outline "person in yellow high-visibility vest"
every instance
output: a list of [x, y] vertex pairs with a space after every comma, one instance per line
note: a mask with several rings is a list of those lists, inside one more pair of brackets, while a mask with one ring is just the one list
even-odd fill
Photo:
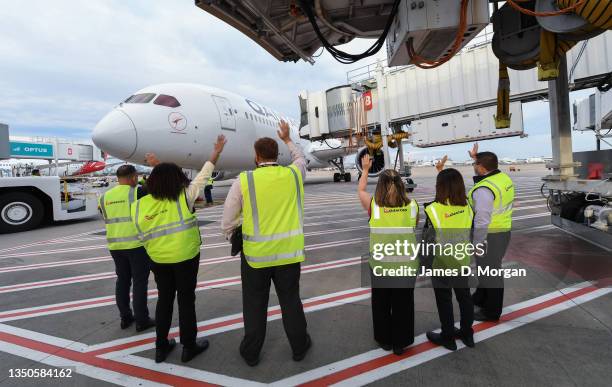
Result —
[[200, 258], [201, 239], [197, 217], [192, 213], [193, 205], [205, 183], [210, 177], [226, 142], [225, 137], [221, 134], [217, 139], [210, 157], [196, 177], [190, 182], [177, 164], [160, 162], [155, 155], [147, 154], [146, 159], [147, 163], [154, 167], [147, 181], [148, 195], [140, 199], [132, 206], [131, 217], [151, 261], [151, 266], [158, 289], [158, 297], [156, 311], [156, 348], [155, 361], [159, 363], [165, 360], [176, 344], [175, 339], [168, 339], [172, 319], [174, 300], [176, 295], [179, 308], [180, 341], [183, 346], [181, 361], [186, 363], [208, 348], [209, 342], [204, 338], [196, 339], [197, 331], [195, 307], [195, 291]]
[[[115, 270], [117, 275], [115, 292], [116, 298], [116, 303], [120, 313], [122, 329], [126, 329], [136, 320], [136, 330], [140, 332], [154, 326], [155, 322], [150, 318], [147, 303], [147, 292], [150, 269], [149, 258], [137, 234], [137, 230], [131, 221], [130, 208], [136, 200], [147, 193], [137, 187], [138, 176], [134, 165], [122, 165], [117, 170], [118, 185], [105, 192], [99, 199], [99, 207], [102, 213], [105, 223], [108, 247], [115, 264]], [[130, 289], [133, 285], [133, 314], [130, 305]]]
[[[392, 350], [397, 355], [403, 354], [406, 348], [414, 342], [414, 288], [419, 266], [415, 233], [419, 210], [417, 202], [409, 198], [400, 175], [394, 170], [386, 170], [380, 174], [373, 197], [367, 192], [368, 174], [373, 161], [367, 153], [361, 160], [362, 172], [358, 185], [358, 194], [362, 207], [369, 213], [370, 237], [370, 267], [372, 283], [372, 295], [371, 302], [374, 332], [374, 338], [381, 348], [388, 351]], [[380, 253], [388, 247], [398, 244], [407, 246], [405, 250], [394, 252], [390, 255]]]
[[[513, 205], [515, 194], [514, 184], [510, 177], [498, 169], [498, 158], [493, 152], [478, 152], [478, 144], [475, 144], [469, 153], [474, 161], [474, 170], [476, 174], [474, 178], [474, 185], [468, 193], [468, 200], [474, 211], [473, 244], [486, 243], [486, 253], [476, 257], [479, 266], [494, 269], [500, 269], [502, 261], [510, 241], [512, 224]], [[484, 321], [496, 321], [500, 318], [502, 311], [504, 290], [503, 277], [497, 276], [480, 276], [478, 287], [472, 297], [475, 305], [481, 308], [474, 315], [475, 320]]]
[[[467, 347], [474, 347], [473, 331], [472, 327], [474, 311], [474, 307], [470, 292], [469, 281], [469, 271], [463, 269], [470, 268], [471, 257], [474, 249], [470, 242], [473, 213], [467, 201], [466, 192], [463, 178], [460, 172], [451, 168], [442, 170], [443, 163], [437, 165], [439, 172], [436, 179], [436, 192], [434, 201], [425, 205], [426, 220], [423, 234], [426, 241], [434, 246], [432, 255], [431, 266], [434, 270], [444, 271], [444, 275], [433, 275], [431, 279], [436, 301], [441, 327], [441, 332], [427, 331], [426, 336], [432, 342], [445, 347], [450, 350], [458, 349], [454, 338], [460, 338]], [[460, 316], [460, 329], [455, 328], [452, 300], [453, 290], [459, 304]]]
[[293, 161], [289, 166], [278, 165], [278, 145], [276, 140], [266, 137], [258, 139], [254, 145], [256, 170], [243, 172], [232, 185], [225, 201], [222, 223], [222, 228], [228, 240], [240, 224], [240, 217], [242, 213], [242, 240], [241, 269], [244, 327], [244, 337], [240, 345], [240, 353], [248, 365], [253, 366], [259, 364], [259, 355], [265, 339], [268, 303], [271, 281], [273, 281], [282, 311], [284, 327], [292, 349], [294, 361], [302, 361], [311, 345], [311, 339], [307, 332], [307, 325], [299, 292], [300, 264], [305, 258], [303, 224], [303, 201], [304, 193], [303, 182], [306, 172], [306, 162], [302, 150], [291, 141], [289, 124], [281, 119], [277, 136], [289, 147]]
[[207, 205], [211, 205], [213, 204], [212, 191], [214, 183], [214, 178], [211, 176], [207, 182], [204, 188], [204, 192], [206, 203]]

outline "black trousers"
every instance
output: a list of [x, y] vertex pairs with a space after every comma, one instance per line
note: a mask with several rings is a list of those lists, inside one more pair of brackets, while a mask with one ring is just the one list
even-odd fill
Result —
[[212, 190], [213, 186], [211, 185], [206, 185], [204, 189], [205, 199], [207, 204], [213, 203], [212, 194]]
[[195, 309], [195, 291], [200, 258], [200, 253], [192, 259], [174, 264], [166, 264], [152, 263], [152, 269], [158, 289], [158, 298], [155, 316], [156, 320], [156, 347], [162, 347], [168, 345], [168, 335], [171, 325], [175, 295], [177, 295], [179, 315], [180, 343], [187, 347], [195, 346], [197, 331], [197, 323]]
[[284, 329], [294, 353], [299, 353], [304, 350], [307, 340], [307, 325], [299, 291], [299, 283], [301, 271], [300, 263], [264, 268], [251, 268], [241, 252], [241, 267], [243, 310], [244, 326], [245, 334], [240, 346], [240, 352], [243, 357], [249, 360], [254, 360], [258, 357], [263, 345], [266, 333], [268, 303], [271, 281], [273, 281], [280, 304]]
[[379, 288], [373, 287], [371, 301], [374, 332], [374, 339], [381, 345], [390, 345], [394, 348], [403, 348], [408, 346], [414, 342], [414, 288], [410, 287], [399, 287]]
[[[475, 292], [472, 296], [474, 305], [481, 307], [482, 311], [486, 316], [498, 319], [501, 315], [503, 306], [504, 286], [503, 276], [478, 276], [479, 283]], [[509, 245], [511, 234], [510, 232], [501, 232], [499, 233], [491, 233], [487, 235], [487, 250], [485, 255], [477, 259], [477, 263], [479, 267], [487, 267], [497, 269], [501, 268], [503, 258]]]
[[[120, 314], [121, 319], [130, 319], [134, 318], [138, 324], [146, 322], [149, 318], [149, 312], [147, 302], [147, 298], [148, 282], [150, 270], [150, 260], [143, 246], [135, 249], [113, 250], [109, 251], [115, 263], [115, 269], [117, 276], [115, 293], [116, 301]], [[130, 305], [130, 290], [133, 285], [133, 304], [134, 314]]]
[[474, 305], [472, 299], [468, 282], [468, 277], [433, 277], [432, 281], [441, 327], [441, 335], [445, 338], [454, 338], [454, 316], [452, 300], [452, 294], [454, 290], [456, 300], [459, 304], [460, 314], [460, 325], [461, 333], [466, 336], [473, 336]]

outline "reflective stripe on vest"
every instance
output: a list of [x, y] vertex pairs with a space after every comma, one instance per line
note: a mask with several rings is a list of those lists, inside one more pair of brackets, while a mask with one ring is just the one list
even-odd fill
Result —
[[[102, 212], [106, 227], [106, 237], [110, 250], [128, 249], [135, 248], [142, 246], [138, 236], [137, 231], [131, 221], [130, 212], [130, 208], [136, 199], [136, 187], [129, 187], [128, 191], [124, 192], [128, 186], [124, 185], [119, 185], [104, 193], [100, 198], [99, 205]], [[112, 203], [113, 207], [110, 215], [111, 210], [106, 202], [106, 198]]]
[[468, 196], [468, 200], [471, 206], [474, 207], [473, 194], [476, 189], [483, 187], [490, 189], [494, 196], [493, 210], [490, 222], [488, 228], [488, 232], [497, 232], [510, 231], [512, 224], [512, 218], [514, 195], [515, 195], [513, 182], [507, 174], [500, 172], [487, 177], [475, 184], [469, 192]]
[[178, 263], [193, 258], [199, 253], [201, 241], [197, 218], [189, 210], [184, 191], [176, 201], [158, 200], [149, 195], [137, 201], [133, 209], [132, 216], [141, 240], [144, 242], [144, 246], [152, 260], [158, 263]]
[[[303, 186], [298, 172], [294, 167], [270, 166], [251, 171], [244, 172], [240, 174], [241, 188], [248, 211], [243, 211], [243, 253], [250, 266], [257, 268], [283, 265], [303, 261], [305, 255], [303, 237], [303, 209], [302, 194]], [[277, 222], [272, 222], [268, 219], [263, 223], [260, 217], [262, 213], [262, 205], [268, 215], [277, 216], [276, 211], [280, 211], [284, 213], [283, 219]], [[292, 195], [295, 191], [295, 198], [290, 202], [281, 195]], [[258, 195], [257, 186], [262, 183], [266, 184], [263, 189], [271, 192], [260, 190]], [[276, 192], [281, 196], [272, 200], [268, 196], [273, 196]], [[262, 229], [262, 223], [266, 227], [271, 229]], [[290, 170], [290, 176], [284, 172]], [[263, 194], [264, 198], [258, 196]]]
[[[377, 267], [388, 268], [396, 268], [403, 266], [417, 270], [419, 265], [418, 260], [408, 256], [386, 255], [381, 259], [377, 259], [373, 258], [376, 245], [381, 244], [386, 245], [390, 244], [394, 245], [398, 242], [403, 245], [405, 241], [412, 245], [416, 245], [415, 229], [417, 224], [418, 206], [417, 202], [412, 199], [408, 205], [397, 207], [379, 207], [373, 198], [370, 205], [371, 211], [371, 215], [369, 223], [370, 227], [370, 256], [369, 263], [372, 270]], [[417, 251], [414, 248], [410, 251]]]
[[[440, 248], [440, 254], [435, 255], [433, 263], [433, 268], [441, 268], [445, 269], [454, 268], [458, 268], [469, 265], [471, 256], [465, 252], [467, 244], [470, 243], [470, 234], [473, 221], [473, 211], [469, 205], [463, 206], [446, 205], [434, 201], [425, 208], [425, 212], [430, 220], [436, 232], [436, 241]], [[442, 250], [446, 250], [447, 243], [454, 245], [453, 250], [454, 254], [443, 253]]]

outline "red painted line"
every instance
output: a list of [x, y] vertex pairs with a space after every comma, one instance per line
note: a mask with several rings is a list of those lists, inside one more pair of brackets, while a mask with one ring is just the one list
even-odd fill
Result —
[[101, 279], [112, 278], [116, 276], [114, 273], [107, 272], [107, 273], [94, 274], [90, 275], [57, 279], [37, 282], [6, 286], [7, 287], [0, 287], [0, 293], [8, 292], [20, 289], [35, 288], [45, 287], [52, 285], [56, 285], [85, 282], [97, 280]]
[[[103, 348], [87, 353], [94, 355], [99, 355], [124, 350], [142, 345], [150, 344], [156, 341], [154, 337], [149, 338], [141, 339], [136, 341], [119, 344], [111, 347]], [[304, 308], [312, 307], [337, 301], [370, 293], [370, 288], [326, 298], [322, 298], [317, 300], [306, 302], [303, 305]], [[229, 320], [220, 321], [204, 325], [198, 327], [198, 332], [203, 332], [244, 322], [242, 317], [237, 317]], [[267, 314], [268, 317], [280, 314], [281, 312], [280, 308], [269, 310]], [[179, 336], [179, 332], [169, 333], [169, 337], [175, 337]]]
[[[392, 354], [385, 355], [356, 365], [339, 371], [303, 384], [300, 386], [328, 386], [353, 377], [363, 373], [401, 361], [437, 347], [438, 346], [430, 342], [425, 342], [408, 348], [405, 353], [400, 356]], [[571, 292], [534, 305], [523, 308], [503, 315], [499, 322], [483, 322], [476, 324], [473, 328], [475, 333], [488, 329], [506, 321], [510, 321], [529, 314], [561, 303], [594, 291], [598, 289], [597, 287], [589, 286]]]
[[111, 261], [110, 256], [103, 256], [99, 257], [89, 258], [83, 259], [63, 261], [57, 261], [44, 263], [24, 265], [0, 268], [0, 273], [5, 273], [17, 271], [32, 270], [51, 267], [58, 267], [71, 265], [102, 262], [105, 261]]
[[101, 299], [92, 300], [88, 301], [80, 301], [72, 302], [68, 304], [52, 306], [45, 308], [26, 311], [21, 311], [0, 313], [0, 319], [8, 318], [13, 317], [19, 317], [29, 315], [33, 315], [43, 312], [41, 313], [52, 311], [62, 310], [65, 309], [92, 305], [110, 302], [114, 302], [115, 298], [113, 296], [109, 296]]
[[[109, 303], [115, 300], [114, 295], [93, 300], [85, 301], [77, 301], [65, 303], [61, 305], [50, 306], [46, 308], [35, 309], [31, 310], [0, 313], [0, 319], [33, 315], [52, 311], [56, 311], [78, 307]], [[308, 272], [319, 268], [340, 266], [354, 262], [361, 258], [357, 258], [353, 260], [348, 259], [342, 262], [325, 263], [309, 265], [302, 268], [302, 272]], [[239, 283], [239, 277], [237, 276], [226, 279], [215, 281], [203, 281], [198, 283], [196, 287], [198, 289], [232, 283]], [[157, 295], [157, 290], [153, 289], [148, 292], [149, 297]]]
[[9, 343], [70, 360], [90, 365], [96, 367], [139, 378], [159, 383], [168, 384], [174, 386], [213, 386], [215, 385], [200, 381], [143, 368], [107, 359], [102, 359], [87, 353], [83, 353], [30, 339], [6, 333], [0, 331], [0, 340]]

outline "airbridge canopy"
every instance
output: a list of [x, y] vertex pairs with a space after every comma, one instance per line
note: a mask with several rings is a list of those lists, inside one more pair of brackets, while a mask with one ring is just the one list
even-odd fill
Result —
[[[385, 74], [387, 87], [386, 102], [387, 117], [391, 123], [404, 123], [417, 119], [438, 116], [455, 112], [494, 105], [497, 97], [498, 71], [498, 61], [492, 52], [490, 43], [468, 48], [458, 54], [446, 64], [434, 69], [423, 70], [413, 66], [385, 69]], [[609, 31], [587, 41], [586, 47], [581, 55], [582, 41], [568, 52], [568, 71], [571, 75], [570, 80], [572, 90], [576, 90], [593, 87], [612, 73], [612, 32]], [[548, 82], [537, 81], [537, 69], [521, 71], [510, 70], [510, 78], [511, 100], [525, 102], [548, 96]], [[374, 72], [371, 78], [363, 81], [374, 81]]]

